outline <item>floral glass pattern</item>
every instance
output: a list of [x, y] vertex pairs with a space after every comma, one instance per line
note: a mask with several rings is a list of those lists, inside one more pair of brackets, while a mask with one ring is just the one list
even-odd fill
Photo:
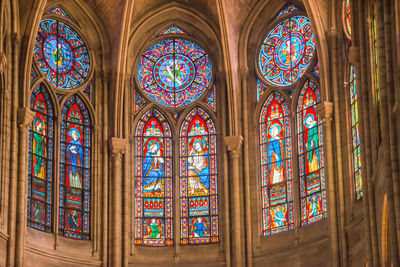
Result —
[[48, 92], [41, 83], [33, 91], [31, 98], [31, 108], [36, 114], [29, 129], [28, 171], [28, 191], [27, 210], [28, 224], [29, 226], [43, 231], [50, 232], [52, 228], [52, 190], [54, 166], [54, 118], [53, 107]]
[[259, 123], [260, 131], [261, 174], [262, 182], [263, 228], [264, 236], [285, 231], [294, 228], [293, 186], [292, 171], [292, 164], [291, 131], [288, 105], [284, 100], [282, 96], [277, 93], [272, 93], [265, 102], [262, 109]]
[[71, 89], [76, 87], [83, 83], [89, 72], [89, 58], [86, 46], [85, 46], [83, 41], [75, 31], [69, 26], [63, 23], [53, 19], [45, 19], [40, 22], [38, 32], [35, 43], [34, 52], [34, 58], [39, 68], [49, 81], [50, 83], [59, 88], [64, 89]]
[[135, 243], [139, 245], [158, 246], [173, 245], [173, 227], [172, 223], [173, 202], [172, 198], [173, 192], [172, 169], [172, 142], [170, 126], [164, 117], [157, 110], [153, 109], [143, 115], [137, 125], [135, 133], [135, 155], [136, 159], [135, 174], [136, 185], [135, 190]]
[[275, 85], [282, 86], [288, 86], [296, 82], [305, 72], [309, 66], [315, 53], [314, 34], [312, 30], [310, 20], [304, 16], [294, 16], [284, 20], [274, 27], [264, 40], [259, 55], [258, 66], [262, 76], [269, 82]]
[[212, 73], [212, 67], [209, 57], [203, 49], [196, 44], [190, 41], [182, 39], [167, 39], [158, 42], [152, 45], [143, 53], [138, 66], [138, 79], [140, 86], [147, 95], [149, 97], [156, 102], [164, 106], [177, 107], [189, 104], [196, 100], [204, 93], [211, 83]]
[[91, 179], [90, 169], [91, 165], [91, 119], [86, 107], [82, 100], [77, 96], [73, 96], [67, 100], [62, 109], [60, 171], [60, 191], [59, 199], [60, 203], [59, 214], [59, 234], [67, 237], [79, 239], [89, 239], [90, 213], [90, 201]]
[[216, 135], [214, 123], [207, 113], [200, 108], [195, 108], [186, 117], [182, 125], [180, 133], [180, 181], [181, 227], [181, 244], [196, 244], [213, 243], [218, 242], [217, 176], [216, 139]]
[[298, 137], [299, 170], [300, 180], [301, 212], [301, 220], [303, 225], [315, 222], [325, 217], [327, 209], [326, 196], [326, 188], [324, 162], [324, 146], [322, 128], [322, 124], [315, 107], [321, 102], [320, 93], [316, 84], [312, 80], [307, 80], [301, 91], [298, 102], [297, 111]]

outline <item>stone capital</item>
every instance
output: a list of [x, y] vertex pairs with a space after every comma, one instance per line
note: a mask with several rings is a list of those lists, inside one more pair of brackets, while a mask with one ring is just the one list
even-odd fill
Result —
[[325, 101], [317, 106], [317, 112], [324, 124], [325, 125], [330, 122], [331, 122], [333, 115], [333, 102], [331, 102]]
[[113, 154], [119, 154], [121, 155], [126, 153], [127, 146], [129, 141], [127, 140], [129, 139], [112, 137], [109, 142], [109, 144], [110, 152]]
[[36, 113], [28, 108], [24, 107], [26, 108], [19, 108], [17, 112], [17, 117], [18, 127], [21, 128], [25, 128], [29, 127], [32, 122], [34, 117]]
[[228, 151], [233, 155], [238, 155], [241, 153], [241, 149], [243, 141], [243, 137], [240, 135], [236, 135], [234, 136], [230, 136], [224, 137], [224, 142]]

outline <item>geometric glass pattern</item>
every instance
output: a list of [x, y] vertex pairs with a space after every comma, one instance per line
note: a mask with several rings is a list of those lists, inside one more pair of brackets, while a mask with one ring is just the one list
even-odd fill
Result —
[[61, 138], [60, 172], [59, 215], [59, 234], [71, 238], [89, 240], [90, 217], [91, 165], [91, 121], [89, 113], [84, 103], [78, 96], [74, 95], [67, 100], [62, 109]]
[[172, 26], [165, 30], [160, 33], [160, 36], [166, 35], [179, 34], [184, 35], [188, 35], [187, 33], [182, 30], [178, 27], [173, 25], [174, 26]]
[[362, 185], [361, 163], [360, 154], [359, 130], [358, 113], [358, 103], [357, 88], [356, 71], [355, 66], [350, 65], [350, 70], [349, 85], [351, 100], [351, 129], [352, 137], [353, 159], [354, 176], [355, 184], [356, 198], [359, 199], [363, 196]]
[[179, 113], [175, 112], [177, 113], [172, 113], [172, 118], [173, 116], [174, 121], [178, 121], [177, 120], [179, 117], [180, 113]]
[[34, 81], [38, 76], [38, 75], [35, 70], [32, 64], [31, 69], [31, 76], [30, 74], [31, 78], [30, 80], [31, 82]]
[[173, 245], [173, 223], [172, 219], [173, 213], [173, 190], [172, 171], [173, 167], [172, 160], [172, 142], [170, 126], [165, 118], [156, 109], [152, 109], [143, 115], [136, 126], [135, 137], [135, 156], [136, 160], [135, 171], [135, 245], [159, 246]]
[[257, 101], [259, 101], [267, 90], [267, 87], [264, 85], [258, 80], [257, 81]]
[[46, 12], [48, 13], [57, 15], [62, 17], [68, 20], [72, 20], [70, 18], [65, 11], [58, 6], [56, 6], [54, 7], [48, 11]]
[[40, 70], [46, 77], [50, 83], [61, 89], [70, 89], [80, 85], [84, 81], [88, 74], [89, 70], [89, 58], [87, 49], [82, 40], [75, 31], [65, 24], [53, 19], [45, 19], [40, 22], [34, 49], [34, 58], [37, 63]]
[[83, 89], [83, 93], [87, 95], [88, 99], [92, 102], [93, 102], [92, 97], [93, 91], [93, 87], [92, 82], [90, 82], [87, 87]]
[[291, 131], [289, 113], [289, 108], [283, 97], [274, 91], [268, 98], [263, 106], [260, 117], [260, 138], [262, 198], [263, 235], [265, 236], [282, 232], [290, 229], [294, 229], [294, 219], [292, 165]]
[[318, 60], [313, 70], [313, 73], [318, 77], [320, 77], [320, 72], [319, 65]]
[[136, 115], [142, 107], [146, 104], [146, 102], [136, 91], [135, 94], [135, 100], [134, 111]]
[[218, 242], [218, 216], [217, 193], [217, 184], [216, 133], [214, 123], [207, 113], [202, 108], [195, 108], [186, 117], [182, 125], [180, 132], [180, 197], [181, 231], [181, 244], [197, 244], [214, 243]]
[[297, 113], [298, 135], [298, 144], [300, 185], [301, 207], [301, 217], [302, 225], [309, 224], [320, 220], [326, 216], [327, 207], [326, 198], [326, 188], [324, 162], [324, 155], [322, 125], [321, 121], [316, 111], [316, 107], [321, 101], [320, 93], [316, 84], [312, 80], [307, 80], [302, 89], [298, 100]]
[[143, 54], [138, 67], [138, 81], [140, 86], [151, 99], [162, 105], [167, 106], [177, 107], [189, 104], [198, 99], [206, 90], [210, 84], [212, 75], [212, 67], [209, 57], [201, 47], [191, 41], [180, 39], [167, 39], [158, 42], [150, 46]]
[[207, 98], [206, 99], [206, 103], [215, 113], [216, 109], [216, 104], [215, 89], [215, 85], [212, 90], [209, 94]]
[[287, 5], [278, 15], [277, 18], [278, 18], [289, 13], [294, 11], [299, 10], [299, 8], [292, 4]]
[[350, 0], [344, 0], [344, 4], [343, 15], [345, 23], [345, 31], [348, 36], [351, 37], [351, 5]]
[[275, 85], [282, 86], [287, 86], [292, 84], [298, 80], [305, 72], [309, 66], [315, 53], [314, 34], [312, 30], [310, 20], [304, 16], [294, 16], [283, 21], [273, 28], [264, 40], [259, 54], [258, 65], [262, 75], [266, 80]]
[[52, 189], [54, 169], [54, 116], [53, 109], [49, 94], [43, 85], [39, 84], [33, 91], [31, 98], [31, 108], [36, 114], [29, 129], [28, 172], [28, 189], [27, 210], [28, 226], [47, 232], [51, 232], [52, 226]]

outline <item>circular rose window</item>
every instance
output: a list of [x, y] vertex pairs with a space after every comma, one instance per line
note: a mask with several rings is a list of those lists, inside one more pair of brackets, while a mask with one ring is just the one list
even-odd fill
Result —
[[89, 59], [87, 49], [82, 40], [75, 31], [74, 31], [68, 26], [56, 20], [50, 19], [46, 19], [40, 22], [38, 34], [35, 42], [34, 55], [40, 69], [51, 83], [56, 86], [63, 89], [71, 89], [81, 84], [85, 79], [89, 71]]
[[180, 39], [174, 39], [160, 41], [149, 47], [143, 54], [138, 66], [138, 80], [141, 87], [150, 98], [158, 103], [167, 106], [177, 107], [189, 104], [198, 99], [206, 90], [211, 83], [212, 69], [211, 64], [208, 56], [203, 49], [192, 42]]
[[309, 66], [314, 55], [315, 51], [314, 35], [312, 31], [311, 24], [308, 18], [303, 16], [295, 16], [285, 20], [276, 26], [267, 36], [264, 41], [260, 51], [258, 64], [261, 72], [265, 79], [275, 85], [284, 86], [290, 85], [297, 81], [305, 72]]

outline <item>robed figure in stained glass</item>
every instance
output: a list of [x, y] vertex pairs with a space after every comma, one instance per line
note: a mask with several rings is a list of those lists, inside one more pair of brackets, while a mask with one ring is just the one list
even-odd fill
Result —
[[163, 178], [164, 177], [163, 170], [163, 165], [164, 161], [161, 154], [161, 150], [160, 143], [155, 139], [151, 139], [147, 144], [147, 151], [145, 155], [145, 159], [144, 163], [143, 172], [144, 179], [143, 183], [144, 191], [149, 193], [162, 192]]
[[269, 130], [270, 137], [269, 140], [267, 154], [269, 165], [268, 170], [269, 168], [269, 179], [272, 185], [273, 184], [279, 183], [284, 181], [283, 161], [283, 146], [281, 138], [280, 139], [282, 129], [278, 122], [273, 122]]
[[272, 212], [273, 227], [281, 227], [286, 225], [286, 210], [283, 205], [279, 205], [275, 207]]
[[83, 153], [82, 144], [80, 138], [80, 134], [79, 130], [75, 128], [71, 128], [69, 131], [69, 136], [71, 139], [67, 147], [67, 159], [69, 164], [72, 164], [68, 168], [68, 177], [67, 186], [75, 187], [78, 188], [82, 188], [82, 172], [80, 167], [82, 167]]
[[153, 218], [153, 219], [148, 220], [147, 229], [146, 228], [147, 233], [145, 233], [145, 238], [149, 238], [152, 239], [159, 238], [162, 236], [163, 228], [160, 220], [156, 219]]
[[309, 113], [307, 112], [304, 120], [305, 122], [304, 124], [307, 130], [305, 135], [306, 137], [306, 156], [307, 160], [308, 172], [309, 173], [313, 172], [319, 169], [319, 152], [318, 148], [319, 144], [318, 139], [319, 139], [317, 123], [316, 124], [315, 113], [314, 115], [315, 110], [312, 108], [310, 108], [311, 112]]
[[43, 118], [39, 117], [40, 114], [38, 114], [34, 121], [33, 142], [33, 154], [34, 152], [33, 160], [33, 164], [34, 176], [44, 179], [44, 161], [42, 157], [44, 156], [45, 149], [45, 145], [46, 143], [44, 137], [43, 137], [45, 133]]
[[203, 237], [208, 235], [207, 233], [207, 229], [205, 221], [207, 219], [200, 217], [195, 218], [197, 219], [193, 219], [192, 227], [191, 231], [192, 235], [192, 237]]

